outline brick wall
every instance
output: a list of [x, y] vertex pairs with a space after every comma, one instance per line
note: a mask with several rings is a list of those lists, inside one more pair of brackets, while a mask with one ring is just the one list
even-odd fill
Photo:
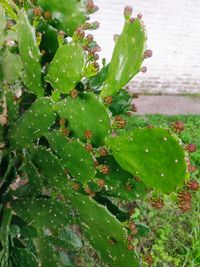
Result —
[[121, 32], [123, 25], [123, 9], [126, 4], [131, 5], [134, 10], [134, 14], [143, 13], [143, 18], [147, 28], [148, 40], [147, 47], [153, 50], [154, 56], [150, 59], [146, 60], [144, 64], [149, 68], [146, 74], [139, 74], [134, 79], [131, 84], [134, 91], [140, 91], [154, 93], [200, 93], [200, 0], [110, 0], [94, 0], [99, 7], [99, 11], [91, 19], [98, 20], [101, 24], [101, 28], [94, 34], [98, 42], [102, 48], [101, 56], [110, 59], [114, 45], [113, 38], [113, 34]]

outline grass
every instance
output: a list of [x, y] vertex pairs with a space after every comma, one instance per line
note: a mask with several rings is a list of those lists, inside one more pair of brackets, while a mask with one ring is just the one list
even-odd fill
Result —
[[[137, 246], [137, 250], [140, 255], [152, 254], [155, 262], [150, 266], [157, 267], [200, 267], [200, 192], [198, 192], [193, 194], [193, 204], [192, 209], [189, 213], [182, 214], [176, 206], [170, 199], [169, 196], [165, 197], [165, 207], [159, 211], [152, 209], [146, 201], [141, 202], [135, 216], [135, 220], [146, 223], [152, 230], [148, 236], [138, 241]], [[147, 115], [143, 117], [137, 116], [131, 119], [133, 127], [143, 127], [149, 125], [167, 127], [173, 122], [178, 120], [185, 122], [185, 130], [180, 135], [181, 138], [186, 144], [191, 143], [195, 143], [199, 149], [194, 153], [191, 154], [191, 163], [197, 167], [197, 171], [192, 174], [192, 178], [200, 180], [200, 116], [195, 115], [180, 116]], [[144, 262], [142, 266], [148, 266]]]

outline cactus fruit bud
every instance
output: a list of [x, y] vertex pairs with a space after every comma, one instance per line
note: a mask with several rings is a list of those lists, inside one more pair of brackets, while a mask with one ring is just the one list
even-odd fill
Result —
[[137, 112], [137, 108], [135, 104], [132, 104], [131, 110], [134, 112]]
[[45, 11], [43, 16], [45, 16], [43, 17], [47, 20], [51, 18], [51, 13], [49, 11]]
[[80, 185], [77, 183], [73, 183], [72, 188], [76, 191], [78, 191], [80, 189]]
[[35, 7], [33, 10], [34, 15], [37, 17], [41, 16], [41, 12], [42, 13], [40, 8], [39, 7]]
[[129, 22], [132, 23], [135, 21], [135, 17], [134, 19], [133, 17], [129, 19]]
[[191, 203], [189, 202], [181, 202], [179, 205], [180, 210], [184, 213], [190, 211], [191, 209]]
[[112, 104], [112, 100], [113, 100], [111, 96], [106, 97], [104, 99], [104, 103], [108, 105], [111, 105]]
[[59, 121], [60, 126], [64, 126], [66, 122], [67, 121], [63, 118], [62, 117]]
[[152, 265], [154, 261], [152, 256], [150, 254], [146, 254], [148, 255], [145, 255], [144, 260], [148, 265], [149, 266], [151, 266]]
[[183, 122], [181, 121], [177, 121], [173, 123], [172, 124], [171, 126], [174, 131], [178, 133], [182, 132], [185, 128], [185, 126]]
[[141, 67], [140, 71], [143, 73], [146, 73], [147, 72], [147, 68], [148, 67], [145, 66]]
[[153, 53], [152, 50], [148, 49], [150, 50], [146, 50], [144, 53], [144, 58], [148, 58], [152, 57]]
[[93, 135], [91, 131], [90, 130], [86, 130], [88, 131], [85, 131], [84, 136], [85, 134], [86, 139], [91, 139]]
[[60, 131], [63, 135], [68, 136], [70, 131], [68, 130], [70, 129], [65, 128], [61, 128]]
[[109, 167], [106, 165], [100, 165], [99, 167], [99, 171], [103, 173], [104, 174], [108, 174], [109, 172]]
[[180, 192], [179, 192], [178, 196], [178, 200], [181, 202], [186, 202], [190, 201], [192, 197], [190, 193], [191, 192], [186, 191], [182, 191]]
[[195, 152], [197, 148], [195, 144], [190, 144], [186, 145], [185, 149], [189, 152], [191, 153]]
[[190, 180], [187, 184], [187, 187], [192, 190], [194, 191], [198, 191], [199, 187], [199, 183], [197, 181], [193, 180], [191, 182]]
[[139, 99], [139, 94], [138, 93], [134, 93], [133, 92], [132, 97], [137, 99], [138, 97]]
[[121, 129], [125, 127], [126, 123], [126, 121], [120, 116], [115, 116], [114, 121], [116, 128], [117, 128]]
[[95, 30], [99, 28], [100, 27], [100, 23], [97, 21], [95, 21], [91, 23], [87, 22], [85, 22], [82, 27], [84, 31], [85, 30]]
[[86, 37], [86, 40], [89, 42], [87, 43], [91, 43], [94, 39], [94, 36], [92, 34], [88, 34]]
[[86, 4], [86, 8], [88, 13], [91, 14], [97, 11], [98, 11], [98, 6], [94, 5], [94, 4], [93, 0], [88, 0]]
[[124, 9], [124, 16], [126, 20], [129, 20], [132, 14], [133, 10], [131, 6], [126, 6]]
[[74, 89], [70, 92], [70, 96], [73, 98], [76, 98], [79, 94], [78, 90]]
[[91, 152], [93, 151], [93, 148], [91, 144], [89, 143], [88, 142], [85, 146], [86, 151]]
[[101, 188], [103, 188], [105, 185], [105, 181], [102, 179], [98, 179], [97, 181], [97, 185]]
[[142, 14], [137, 14], [137, 18], [140, 19], [142, 19], [143, 15], [142, 17]]
[[104, 156], [108, 155], [108, 152], [106, 148], [103, 147], [98, 150], [100, 151], [98, 151], [100, 156]]
[[156, 209], [162, 209], [164, 206], [164, 201], [159, 197], [155, 198], [152, 198], [151, 201], [151, 206]]
[[134, 250], [135, 249], [133, 245], [128, 245], [128, 250]]

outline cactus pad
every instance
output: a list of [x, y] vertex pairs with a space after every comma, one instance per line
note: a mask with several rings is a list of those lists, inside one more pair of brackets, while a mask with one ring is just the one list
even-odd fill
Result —
[[59, 30], [65, 31], [67, 34], [71, 36], [78, 26], [79, 26], [85, 22], [86, 18], [85, 9], [82, 4], [81, 1], [73, 0], [67, 1], [67, 5], [65, 0], [54, 1], [42, 0], [38, 0], [38, 5], [42, 7], [45, 11], [47, 11], [51, 13], [52, 19], [50, 22], [53, 26]]
[[114, 157], [121, 167], [132, 174], [137, 176], [142, 179], [145, 184], [149, 187], [152, 187], [165, 193], [169, 193], [175, 190], [177, 186], [181, 186], [188, 175], [186, 170], [185, 153], [179, 140], [170, 134], [168, 130], [157, 128], [149, 129], [151, 128], [144, 128], [131, 131], [114, 138], [109, 138], [107, 141], [107, 145], [111, 148]]
[[104, 262], [109, 264], [113, 267], [123, 267], [127, 266], [132, 267], [138, 267], [139, 265], [136, 255], [133, 251], [129, 251], [127, 247], [126, 236], [127, 235], [126, 230], [122, 227], [120, 223], [114, 216], [110, 214], [106, 208], [98, 204], [94, 201], [88, 197], [79, 194], [79, 195], [72, 198], [72, 204], [78, 211], [80, 216], [81, 226], [84, 233], [95, 249], [99, 252], [101, 257]]
[[122, 33], [117, 40], [114, 50], [111, 62], [109, 67], [108, 76], [106, 80], [105, 84], [101, 92], [102, 97], [110, 96], [114, 94], [129, 82], [140, 70], [141, 65], [143, 61], [143, 55], [145, 47], [146, 38], [143, 25], [139, 19], [135, 19], [134, 22], [126, 21], [125, 25]]
[[59, 102], [55, 104], [55, 111], [59, 114], [61, 118], [67, 119], [70, 128], [75, 137], [77, 137], [86, 142], [85, 132], [89, 130], [92, 134], [91, 143], [96, 146], [100, 146], [104, 144], [104, 140], [111, 130], [111, 124], [109, 114], [104, 106], [95, 94], [91, 93], [81, 93], [80, 96], [74, 99], [69, 97], [64, 100]]
[[39, 98], [22, 116], [22, 117], [17, 120], [13, 125], [10, 130], [9, 135], [11, 145], [21, 147], [30, 145], [30, 143], [34, 141], [48, 131], [49, 127], [54, 123], [56, 115], [53, 112], [51, 100], [48, 98]]
[[46, 136], [51, 147], [57, 154], [61, 157], [63, 164], [73, 177], [79, 181], [84, 184], [88, 182], [95, 177], [95, 170], [93, 160], [91, 154], [86, 151], [85, 148], [84, 144], [77, 140], [68, 140], [60, 133], [56, 131], [46, 134]]
[[82, 79], [83, 70], [85, 65], [85, 55], [83, 50], [81, 46], [77, 44], [71, 43], [70, 43], [60, 47], [57, 51], [49, 67], [47, 76], [46, 77], [46, 81], [51, 83], [52, 87], [64, 93], [68, 93], [75, 88], [76, 84]]
[[43, 89], [41, 78], [40, 53], [36, 40], [34, 28], [31, 26], [28, 20], [27, 15], [23, 12], [21, 12], [18, 22], [18, 43], [20, 55], [23, 64], [24, 70], [23, 74], [22, 75], [22, 79], [24, 83], [28, 90], [29, 90], [38, 96], [42, 96], [44, 94]]

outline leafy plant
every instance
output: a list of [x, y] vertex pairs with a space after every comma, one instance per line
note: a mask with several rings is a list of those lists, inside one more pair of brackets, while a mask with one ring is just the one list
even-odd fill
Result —
[[[83, 1], [70, 0], [66, 6], [66, 0], [56, 1], [39, 0], [35, 1], [14, 1], [0, 0], [1, 35], [0, 66], [2, 109], [0, 135], [1, 149], [0, 157], [1, 177], [0, 183], [1, 223], [0, 230], [1, 242], [0, 259], [2, 267], [13, 266], [75, 266], [74, 257], [82, 245], [81, 240], [77, 241], [79, 232], [87, 238], [104, 263], [111, 267], [140, 266], [140, 262], [132, 244], [133, 238], [138, 238], [147, 234], [149, 230], [145, 225], [135, 224], [131, 217], [130, 210], [121, 210], [119, 201], [132, 201], [144, 197], [148, 191], [154, 189], [158, 193], [169, 193], [180, 190], [189, 176], [186, 162], [187, 154], [179, 138], [168, 129], [152, 128], [148, 127], [133, 129], [127, 111], [127, 107], [131, 108], [131, 96], [123, 87], [140, 71], [146, 71], [145, 67], [141, 67], [143, 60], [151, 54], [145, 47], [146, 38], [144, 26], [140, 15], [136, 18], [131, 18], [132, 12], [131, 7], [126, 7], [124, 12], [125, 20], [124, 28], [117, 40], [110, 64], [100, 69], [97, 61], [100, 48], [91, 34], [85, 35], [84, 31], [98, 28], [98, 22], [88, 22], [88, 15], [98, 9], [91, 0]], [[74, 230], [74, 226], [79, 226], [79, 230]]]

